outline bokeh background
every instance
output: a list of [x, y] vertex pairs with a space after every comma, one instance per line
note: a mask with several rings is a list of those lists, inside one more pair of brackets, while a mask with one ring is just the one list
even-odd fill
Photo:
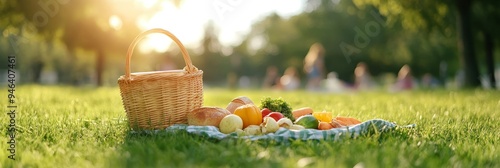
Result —
[[[490, 0], [300, 0], [293, 1], [283, 0], [268, 1], [218, 0], [197, 1], [188, 0], [0, 0], [0, 59], [6, 63], [0, 64], [1, 82], [6, 84], [7, 56], [16, 55], [17, 83], [28, 83], [88, 86], [116, 86], [118, 77], [124, 74], [126, 51], [132, 41], [140, 32], [153, 28], [163, 28], [175, 34], [187, 47], [195, 66], [204, 71], [205, 87], [258, 88], [263, 87], [269, 67], [275, 67], [279, 76], [283, 75], [286, 69], [294, 69], [300, 82], [297, 89], [305, 88], [308, 78], [304, 70], [304, 59], [313, 43], [323, 44], [324, 52], [324, 72], [321, 77], [326, 80], [333, 71], [347, 89], [355, 85], [355, 68], [361, 62], [365, 63], [368, 71], [379, 88], [384, 88], [397, 81], [400, 68], [407, 64], [411, 69], [411, 75], [415, 86], [445, 88], [498, 88], [500, 78], [499, 49], [500, 1]], [[184, 65], [178, 47], [164, 35], [152, 35], [141, 42], [132, 59], [132, 72], [182, 69]]]

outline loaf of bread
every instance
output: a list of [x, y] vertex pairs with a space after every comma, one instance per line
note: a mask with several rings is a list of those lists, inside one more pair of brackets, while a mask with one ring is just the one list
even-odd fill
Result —
[[203, 126], [214, 126], [218, 127], [221, 120], [227, 115], [232, 114], [227, 110], [222, 108], [216, 107], [200, 107], [188, 113], [187, 116], [188, 124], [190, 125]]
[[249, 98], [244, 96], [239, 96], [241, 97], [238, 97], [234, 99], [230, 102], [226, 108], [230, 113], [234, 113], [235, 109], [241, 106], [248, 104], [254, 104]]

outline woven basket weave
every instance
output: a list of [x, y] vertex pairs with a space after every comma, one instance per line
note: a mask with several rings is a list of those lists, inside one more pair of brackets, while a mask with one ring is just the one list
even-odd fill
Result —
[[[187, 124], [187, 119], [186, 114], [191, 111], [202, 106], [203, 102], [203, 84], [202, 79], [203, 71], [197, 69], [192, 63], [189, 54], [183, 45], [173, 34], [166, 30], [160, 29], [151, 29], [140, 34], [134, 39], [128, 49], [126, 61], [125, 74], [118, 79], [123, 104], [128, 118], [129, 126], [133, 129], [162, 129], [174, 124]], [[168, 36], [180, 47], [186, 66], [181, 70], [158, 71], [134, 73], [130, 73], [130, 62], [133, 51], [139, 40], [152, 33], [161, 33]]]

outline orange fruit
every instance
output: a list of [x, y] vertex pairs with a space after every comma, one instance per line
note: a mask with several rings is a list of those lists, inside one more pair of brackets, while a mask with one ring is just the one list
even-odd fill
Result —
[[238, 116], [242, 119], [243, 123], [243, 129], [250, 125], [259, 125], [261, 124], [263, 120], [261, 112], [259, 108], [253, 104], [245, 104], [247, 105], [240, 106], [235, 109], [234, 114]]

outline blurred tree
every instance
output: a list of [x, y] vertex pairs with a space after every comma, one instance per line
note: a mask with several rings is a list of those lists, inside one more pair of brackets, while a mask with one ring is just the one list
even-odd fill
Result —
[[476, 31], [479, 31], [480, 36], [481, 35], [484, 42], [484, 55], [488, 78], [492, 87], [496, 87], [496, 83], [495, 74], [495, 66], [494, 55], [495, 41], [500, 39], [500, 33], [496, 29], [500, 24], [500, 11], [496, 10], [500, 7], [500, 1], [490, 0], [485, 0], [481, 1], [477, 1], [471, 6], [473, 15], [472, 24], [477, 27]]
[[[266, 67], [272, 65], [277, 66], [281, 73], [288, 66], [302, 67], [302, 62], [310, 45], [316, 42], [322, 43], [326, 50], [325, 61], [326, 71], [336, 71], [341, 79], [352, 82], [355, 65], [359, 62], [365, 62], [373, 75], [380, 75], [387, 72], [397, 73], [403, 64], [410, 64], [414, 73], [419, 76], [428, 73], [435, 75], [440, 74], [440, 62], [450, 63], [449, 72], [456, 70], [456, 42], [453, 35], [455, 31], [454, 26], [448, 24], [453, 22], [454, 18], [446, 12], [448, 8], [435, 9], [439, 12], [438, 16], [425, 15], [421, 17], [415, 17], [408, 21], [403, 21], [396, 17], [384, 17], [380, 15], [380, 10], [371, 6], [358, 7], [351, 1], [311, 0], [307, 2], [305, 12], [289, 18], [284, 18], [276, 14], [272, 14], [253, 25], [252, 30], [241, 44], [235, 48], [235, 52], [250, 60], [251, 66], [260, 76], [264, 76]], [[439, 22], [426, 24], [424, 17], [437, 17]], [[389, 11], [401, 11], [400, 7], [393, 7]]]
[[88, 50], [93, 52], [96, 56], [95, 60], [95, 74], [97, 85], [102, 85], [103, 81], [102, 77], [106, 63], [106, 56], [117, 55], [123, 55], [131, 41], [140, 30], [137, 25], [137, 19], [153, 12], [155, 9], [149, 9], [141, 8], [142, 4], [137, 1], [130, 0], [126, 1], [110, 0], [91, 0], [81, 1], [59, 0], [34, 1], [28, 0], [11, 1], [1, 0], [2, 6], [2, 15], [7, 22], [1, 22], [2, 27], [12, 27], [21, 31], [17, 31], [19, 36], [23, 36], [22, 32], [30, 31], [29, 32], [38, 34], [49, 43], [58, 38], [63, 42], [72, 55], [69, 63], [74, 63], [75, 59], [74, 55], [78, 49]]
[[471, 14], [471, 10], [472, 0], [457, 0], [455, 2], [457, 13], [457, 19], [458, 41], [458, 47], [460, 55], [462, 67], [464, 68], [465, 74], [465, 79], [464, 83], [465, 87], [473, 87], [480, 86], [479, 73], [475, 51], [473, 39], [472, 25], [471, 18], [472, 18]]
[[[354, 0], [355, 4], [360, 7], [371, 6], [375, 6], [383, 15], [387, 17], [387, 21], [388, 25], [393, 25], [397, 23], [401, 24], [405, 30], [409, 31], [422, 29], [428, 32], [435, 30], [440, 31], [446, 34], [456, 28], [459, 55], [461, 66], [465, 72], [465, 79], [464, 83], [466, 87], [475, 87], [480, 85], [478, 65], [474, 45], [474, 31], [477, 26], [474, 22], [475, 19], [482, 18], [479, 25], [485, 27], [493, 27], [492, 24], [497, 22], [489, 20], [499, 16], [495, 9], [500, 7], [498, 1], [485, 1], [463, 0], [452, 1], [448, 0], [432, 1], [434, 0], [412, 1], [403, 1], [391, 0], [381, 1], [359, 0]], [[487, 28], [482, 31], [487, 33], [485, 36], [486, 44], [492, 41], [487, 38], [492, 36]], [[478, 12], [473, 11], [473, 6], [476, 6]], [[485, 47], [490, 51], [494, 47]], [[486, 57], [493, 58], [492, 54]], [[456, 20], [451, 20], [454, 15]]]
[[[305, 12], [289, 18], [283, 18], [276, 14], [272, 14], [265, 18], [261, 21], [253, 25], [252, 31], [247, 38], [247, 43], [242, 43], [242, 45], [248, 45], [248, 50], [254, 50], [252, 57], [258, 70], [262, 70], [261, 75], [268, 65], [274, 65], [278, 67], [281, 72], [289, 66], [295, 67], [302, 70], [303, 60], [308, 51], [309, 47], [316, 42], [322, 43], [326, 50], [325, 57], [326, 71], [336, 71], [341, 79], [348, 80], [352, 80], [354, 68], [358, 61], [362, 61], [384, 65], [389, 65], [398, 60], [384, 56], [388, 54], [374, 54], [381, 50], [371, 52], [368, 45], [382, 45], [386, 44], [386, 32], [379, 27], [378, 34], [371, 37], [368, 41], [364, 41], [364, 46], [357, 46], [353, 42], [357, 35], [357, 30], [361, 28], [364, 34], [365, 28], [365, 24], [375, 20], [368, 10], [359, 12], [351, 1], [339, 1], [337, 2], [326, 0], [320, 1], [308, 1]], [[377, 72], [391, 70], [387, 66], [377, 66]], [[345, 53], [350, 48], [355, 48], [353, 53]], [[305, 72], [300, 71], [303, 77]]]
[[194, 59], [194, 63], [199, 69], [204, 70], [204, 80], [207, 82], [220, 84], [221, 81], [225, 81], [225, 78], [231, 68], [229, 61], [229, 57], [223, 55], [221, 50], [222, 46], [219, 41], [217, 37], [218, 33], [213, 23], [214, 22], [209, 22], [205, 28], [204, 36], [201, 42], [201, 46], [202, 54], [195, 56], [198, 57]]

